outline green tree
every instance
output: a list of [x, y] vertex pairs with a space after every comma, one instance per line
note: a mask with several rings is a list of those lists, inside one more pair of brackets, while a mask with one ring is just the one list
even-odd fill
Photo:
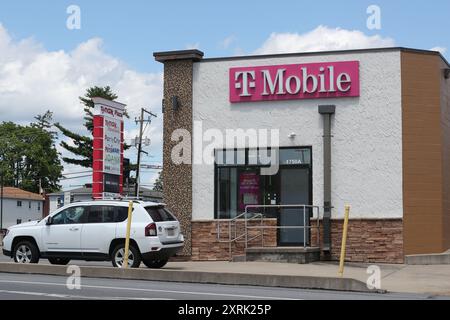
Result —
[[1, 161], [0, 165], [4, 175], [4, 184], [7, 186], [13, 186], [36, 193], [39, 192], [39, 183], [42, 187], [46, 192], [52, 192], [60, 190], [59, 181], [62, 176], [62, 172], [63, 168], [60, 162], [59, 155], [55, 147], [54, 138], [51, 133], [37, 126], [23, 126], [10, 122], [4, 122], [0, 124], [0, 157]]
[[[92, 134], [89, 136], [84, 136], [69, 130], [59, 123], [55, 123], [55, 125], [61, 132], [65, 136], [73, 140], [73, 146], [62, 140], [60, 144], [65, 150], [67, 150], [77, 157], [64, 157], [62, 158], [64, 162], [77, 165], [88, 168], [92, 168], [93, 158], [93, 140], [92, 136], [93, 130], [93, 114], [94, 104], [92, 100], [93, 97], [99, 97], [114, 101], [119, 97], [113, 92], [109, 86], [103, 87], [94, 86], [88, 89], [87, 90], [84, 97], [79, 97], [80, 102], [84, 105], [84, 110], [85, 114], [84, 119], [84, 127]], [[123, 146], [127, 149], [130, 146]]]
[[158, 177], [155, 181], [153, 188], [154, 191], [158, 191], [163, 192], [163, 180], [162, 171], [160, 171]]
[[34, 128], [38, 128], [44, 130], [48, 132], [55, 138], [57, 137], [57, 133], [54, 131], [49, 130], [52, 128], [53, 124], [53, 114], [54, 113], [49, 110], [47, 110], [44, 114], [35, 116], [34, 119], [37, 120], [29, 125]]

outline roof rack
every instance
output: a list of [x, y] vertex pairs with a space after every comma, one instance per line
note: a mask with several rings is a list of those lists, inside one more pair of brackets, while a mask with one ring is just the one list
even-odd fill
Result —
[[143, 199], [139, 197], [130, 197], [126, 196], [122, 197], [116, 197], [98, 198], [94, 198], [94, 201], [132, 201], [136, 203], [145, 202], [144, 199]]

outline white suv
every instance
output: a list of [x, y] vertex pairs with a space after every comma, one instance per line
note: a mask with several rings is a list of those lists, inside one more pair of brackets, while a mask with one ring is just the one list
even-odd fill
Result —
[[[125, 201], [108, 201], [105, 200], [73, 203], [59, 209], [43, 220], [16, 225], [9, 228], [3, 240], [3, 254], [13, 258], [16, 263], [38, 263], [40, 258], [46, 258], [53, 264], [66, 265], [71, 260], [102, 261], [112, 261], [113, 267], [122, 267], [124, 254], [128, 209], [129, 202]], [[184, 246], [184, 238], [180, 231], [180, 225], [176, 218], [161, 204], [151, 202], [133, 201], [133, 207], [129, 251], [128, 266], [134, 268], [139, 267], [141, 260], [148, 268], [161, 268], [166, 264], [169, 258], [177, 253]]]

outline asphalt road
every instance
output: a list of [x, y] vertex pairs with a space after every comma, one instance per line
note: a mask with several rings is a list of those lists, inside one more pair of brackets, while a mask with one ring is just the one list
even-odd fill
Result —
[[386, 299], [391, 300], [406, 299], [410, 300], [437, 299], [442, 297], [433, 297], [411, 294], [376, 294], [310, 290], [266, 287], [234, 286], [207, 284], [200, 284], [165, 282], [87, 278], [81, 278], [81, 288], [71, 290], [66, 286], [67, 277], [56, 276], [0, 273], [0, 300], [106, 300], [160, 300], [217, 300], [334, 300], [339, 299], [362, 300], [373, 300]]
[[[75, 264], [79, 266], [95, 266], [112, 267], [112, 263], [109, 261], [91, 261], [75, 260], [70, 264]], [[2, 254], [1, 249], [0, 252], [0, 263], [3, 262], [13, 262], [13, 259]], [[47, 259], [40, 259], [38, 264], [50, 264]]]

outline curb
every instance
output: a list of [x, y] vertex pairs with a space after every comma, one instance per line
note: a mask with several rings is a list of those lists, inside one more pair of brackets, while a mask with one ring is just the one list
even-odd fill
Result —
[[[369, 290], [364, 282], [350, 278], [342, 278], [303, 276], [230, 273], [209, 272], [197, 271], [153, 270], [145, 269], [121, 269], [106, 267], [100, 267], [82, 266], [80, 268], [82, 277], [95, 278], [105, 278], [135, 280], [179, 282], [213, 284], [261, 286], [325, 290], [373, 293], [386, 293], [386, 290]], [[7, 273], [41, 274], [46, 275], [68, 276], [71, 272], [67, 273], [67, 266], [19, 264], [13, 263], [0, 263], [0, 272]]]
[[405, 263], [408, 265], [449, 265], [450, 263], [450, 253], [443, 253], [441, 254], [427, 254], [409, 255], [405, 257]]

